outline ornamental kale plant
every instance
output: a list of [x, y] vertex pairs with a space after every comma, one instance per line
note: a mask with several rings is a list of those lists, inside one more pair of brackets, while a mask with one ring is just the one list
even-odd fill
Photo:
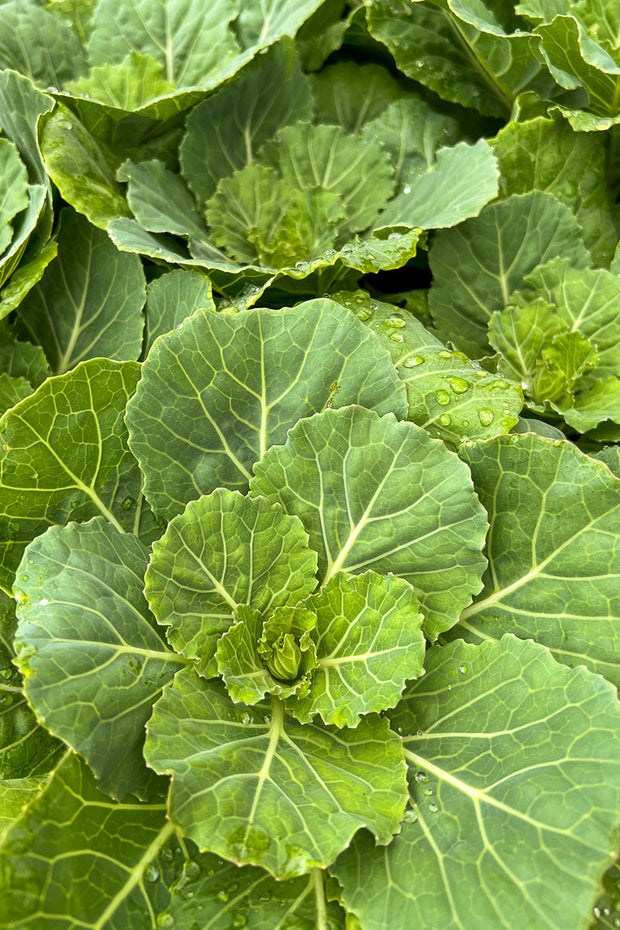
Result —
[[590, 0], [501, 4], [468, 0], [8, 0], [0, 8], [0, 923], [7, 930], [495, 930], [603, 930], [620, 925], [620, 664], [620, 323], [619, 19], [616, 4]]

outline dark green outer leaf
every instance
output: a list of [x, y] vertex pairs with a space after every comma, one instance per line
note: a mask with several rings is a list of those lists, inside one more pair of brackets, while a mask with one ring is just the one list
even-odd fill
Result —
[[206, 276], [198, 271], [177, 269], [161, 276], [147, 284], [145, 354], [147, 354], [156, 338], [176, 328], [189, 316], [201, 308], [215, 310], [210, 282]]
[[25, 297], [18, 309], [19, 329], [24, 337], [43, 347], [52, 371], [61, 375], [87, 358], [104, 357], [118, 361], [135, 361], [140, 354], [144, 321], [142, 310], [145, 298], [144, 274], [138, 256], [119, 253], [106, 233], [97, 229], [83, 217], [67, 208], [61, 212], [58, 239], [59, 254], [46, 271], [41, 282]]
[[145, 724], [162, 689], [184, 662], [165, 648], [143, 594], [143, 582], [149, 551], [132, 535], [120, 531], [100, 517], [85, 524], [71, 523], [64, 527], [52, 527], [28, 546], [15, 578], [18, 624], [15, 640], [18, 666], [25, 676], [26, 695], [47, 728], [84, 757], [94, 771], [102, 790], [120, 799], [130, 793], [145, 797], [153, 788], [153, 774], [145, 768], [142, 753]]
[[284, 311], [252, 310], [231, 317], [212, 313], [199, 313], [157, 342], [143, 368], [142, 379], [127, 413], [132, 448], [146, 476], [145, 493], [155, 512], [170, 517], [181, 511], [187, 502], [220, 486], [246, 491], [253, 466], [271, 445], [282, 441], [292, 424], [332, 403], [335, 407], [357, 402], [384, 412], [405, 413], [404, 390], [385, 351], [353, 316], [331, 301], [318, 299]]
[[163, 861], [154, 862], [162, 852], [168, 853], [173, 827], [166, 819], [165, 804], [117, 803], [98, 791], [87, 767], [76, 755], [69, 754], [56, 769], [47, 785], [6, 835], [0, 849], [0, 862], [4, 892], [0, 900], [0, 927], [18, 930], [153, 930], [153, 914], [167, 906], [169, 895], [163, 881]]
[[22, 159], [28, 169], [30, 182], [46, 185], [47, 179], [39, 148], [37, 137], [37, 127], [41, 115], [51, 110], [55, 104], [52, 98], [36, 90], [28, 79], [21, 75], [11, 71], [1, 71], [0, 76], [0, 124], [4, 135], [15, 143]]
[[383, 845], [389, 843], [399, 826], [406, 797], [401, 741], [388, 727], [387, 721], [375, 715], [366, 716], [355, 729], [336, 730], [311, 724], [303, 726], [284, 715], [284, 705], [278, 700], [253, 707], [232, 703], [220, 682], [203, 680], [192, 671], [184, 670], [176, 676], [174, 684], [166, 688], [148, 725], [145, 755], [149, 765], [159, 772], [173, 773], [170, 800], [171, 816], [198, 845], [241, 864], [260, 864], [278, 878], [294, 877], [333, 861], [359, 828], [366, 825]]
[[126, 431], [123, 420], [125, 406], [135, 387], [139, 374], [139, 365], [131, 362], [122, 363], [96, 359], [81, 364], [65, 375], [49, 379], [34, 393], [0, 418], [0, 587], [8, 590], [25, 545], [53, 524], [64, 524], [71, 519], [82, 520], [101, 514], [117, 526], [132, 530], [134, 518], [131, 507], [140, 494], [141, 478], [138, 467], [126, 445]]
[[298, 515], [310, 537], [310, 546], [319, 553], [319, 579], [324, 583], [341, 570], [356, 574], [371, 569], [381, 574], [392, 572], [413, 584], [425, 617], [424, 631], [432, 639], [455, 624], [461, 611], [480, 589], [485, 560], [481, 553], [487, 526], [486, 515], [474, 494], [469, 473], [459, 466], [455, 455], [412, 423], [396, 421], [393, 416], [378, 417], [375, 412], [354, 406], [326, 412], [299, 422], [289, 433], [285, 444], [271, 449], [256, 466], [250, 491], [282, 504], [286, 511]]
[[461, 630], [475, 639], [497, 638], [500, 632], [509, 631], [523, 638], [533, 638], [549, 647], [558, 660], [571, 666], [583, 664], [620, 685], [620, 552], [616, 541], [620, 532], [620, 483], [605, 466], [580, 452], [570, 442], [529, 435], [508, 436], [461, 447], [461, 454], [471, 467], [476, 490], [489, 513], [491, 525], [487, 546], [489, 565], [484, 592], [462, 614]]
[[615, 855], [620, 804], [620, 764], [617, 751], [620, 717], [615, 689], [583, 668], [569, 670], [554, 662], [545, 648], [507, 636], [500, 642], [471, 646], [460, 641], [427, 653], [427, 675], [413, 686], [392, 716], [394, 726], [402, 730], [410, 772], [412, 810], [406, 812], [402, 831], [385, 851], [375, 849], [368, 836], [360, 835], [331, 869], [343, 886], [343, 902], [359, 916], [364, 930], [413, 927], [420, 930], [578, 930], [586, 928], [602, 871]]
[[18, 72], [45, 87], [50, 85], [57, 89], [67, 80], [74, 78], [87, 69], [86, 56], [80, 40], [70, 28], [38, 5], [24, 0], [14, 0], [0, 5], [0, 68]]

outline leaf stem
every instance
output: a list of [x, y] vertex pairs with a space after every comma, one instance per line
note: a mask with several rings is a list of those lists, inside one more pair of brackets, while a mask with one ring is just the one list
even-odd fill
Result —
[[314, 887], [316, 902], [317, 919], [316, 926], [317, 930], [327, 930], [327, 916], [325, 895], [323, 875], [323, 870], [315, 867], [312, 871], [312, 879]]

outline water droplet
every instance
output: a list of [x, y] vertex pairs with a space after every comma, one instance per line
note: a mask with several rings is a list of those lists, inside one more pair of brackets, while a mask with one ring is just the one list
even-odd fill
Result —
[[398, 333], [391, 333], [389, 338], [393, 341], [400, 343], [404, 342], [404, 338], [402, 334]]
[[406, 823], [413, 823], [418, 820], [418, 816], [416, 812], [411, 809], [407, 809], [403, 816], [403, 821]]
[[459, 671], [461, 674], [465, 674], [467, 671], [467, 667], [464, 665], [460, 665], [459, 667]]
[[135, 507], [136, 503], [136, 499], [130, 496], [124, 498], [121, 504], [121, 508], [125, 511], [128, 511]]
[[147, 866], [145, 870], [144, 877], [145, 881], [150, 882], [156, 882], [160, 876], [160, 872], [157, 864], [153, 862]]
[[174, 918], [171, 914], [163, 913], [159, 915], [157, 922], [158, 927], [173, 927], [175, 922]]
[[165, 848], [162, 852], [160, 857], [166, 861], [171, 861], [174, 859], [174, 855], [173, 851], [169, 848]]
[[458, 394], [462, 394], [466, 392], [471, 386], [469, 382], [459, 377], [454, 376], [452, 377], [448, 377], [448, 382], [453, 391]]
[[26, 582], [29, 580], [29, 576], [27, 574], [23, 574], [22, 577], [23, 581], [27, 581]]
[[252, 722], [252, 718], [250, 714], [246, 713], [242, 715], [241, 720], [242, 724], [247, 725], [251, 723]]
[[232, 928], [242, 928], [247, 926], [247, 916], [240, 914], [233, 918], [232, 923]]
[[419, 355], [417, 356], [410, 357], [402, 364], [407, 368], [413, 368], [419, 366], [425, 362], [425, 358]]
[[451, 355], [450, 351], [444, 350], [440, 350], [442, 351], [438, 352], [438, 357], [444, 359], [450, 359]]
[[201, 869], [198, 863], [194, 861], [190, 861], [185, 865], [184, 870], [184, 874], [188, 882], [192, 882], [197, 880], [201, 874]]
[[410, 194], [411, 192], [411, 187], [409, 186], [405, 186], [403, 189], [403, 193], [406, 194]]
[[478, 417], [482, 426], [486, 427], [491, 425], [494, 419], [494, 415], [492, 411], [488, 409], [484, 408], [478, 411]]
[[437, 812], [438, 810], [438, 806], [436, 802], [430, 802], [428, 806], [429, 811], [433, 813]]
[[393, 241], [400, 240], [401, 238], [401, 234], [399, 233], [393, 232], [388, 235], [388, 239]]
[[372, 314], [369, 310], [360, 308], [361, 309], [356, 310], [356, 315], [360, 321], [365, 322], [371, 318]]
[[436, 392], [436, 398], [437, 402], [441, 405], [446, 405], [450, 403], [450, 396], [447, 391], [441, 389]]
[[439, 422], [442, 426], [446, 427], [450, 425], [451, 421], [451, 417], [450, 416], [446, 414], [442, 414], [439, 418]]
[[417, 771], [414, 777], [416, 782], [420, 784], [425, 784], [428, 780], [428, 776], [426, 772], [422, 771]]
[[6, 680], [11, 678], [13, 673], [12, 672], [10, 668], [5, 668], [1, 670], [0, 671], [0, 677]]
[[227, 903], [229, 900], [229, 894], [224, 890], [220, 890], [216, 895], [217, 900], [221, 902], [222, 903]]
[[557, 439], [553, 441], [553, 445], [557, 447], [561, 446], [563, 441], [558, 439]]
[[405, 326], [405, 321], [399, 315], [393, 314], [385, 321], [385, 325], [391, 327], [401, 328]]
[[43, 607], [48, 605], [49, 603], [48, 599], [44, 598], [38, 602], [39, 606], [41, 606]]

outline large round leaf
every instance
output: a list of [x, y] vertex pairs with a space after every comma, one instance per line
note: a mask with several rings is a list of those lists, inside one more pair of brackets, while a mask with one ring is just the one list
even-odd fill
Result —
[[342, 885], [344, 904], [358, 915], [365, 930], [414, 927], [418, 930], [576, 930], [586, 927], [602, 871], [615, 855], [620, 805], [620, 762], [617, 751], [620, 715], [614, 688], [583, 668], [569, 670], [555, 662], [545, 648], [507, 636], [500, 643], [466, 644], [461, 641], [429, 651], [426, 677], [413, 684], [390, 719], [402, 734], [410, 770], [411, 804], [401, 832], [386, 850], [377, 850], [368, 834], [356, 838], [352, 846], [331, 869]]
[[580, 452], [572, 443], [528, 434], [506, 437], [461, 447], [461, 455], [470, 464], [477, 492], [489, 513], [492, 527], [487, 546], [489, 569], [484, 590], [476, 602], [464, 610], [458, 631], [475, 640], [498, 637], [498, 632], [512, 632], [521, 638], [533, 638], [549, 647], [557, 659], [569, 665], [584, 664], [620, 686], [620, 550], [617, 543], [620, 532], [620, 483], [605, 466]]
[[337, 730], [311, 725], [303, 726], [284, 715], [284, 705], [278, 700], [253, 707], [232, 703], [220, 682], [202, 680], [194, 671], [184, 670], [164, 692], [148, 725], [145, 755], [150, 766], [161, 773], [173, 773], [170, 801], [171, 816], [198, 845], [241, 864], [259, 864], [278, 877], [293, 877], [332, 862], [360, 827], [367, 826], [382, 844], [389, 843], [399, 826], [407, 796], [400, 738], [389, 730], [387, 721], [375, 715], [365, 718], [356, 729]]
[[155, 544], [146, 576], [146, 596], [155, 615], [161, 624], [169, 627], [167, 635], [172, 646], [188, 658], [196, 659], [198, 673], [210, 676], [217, 673], [215, 651], [218, 640], [233, 622], [233, 613], [240, 603], [264, 610], [295, 603], [316, 588], [316, 554], [308, 548], [308, 537], [299, 520], [264, 500], [253, 500], [224, 489], [218, 489], [211, 494], [190, 503], [182, 514], [172, 520], [164, 536]]
[[16, 576], [18, 629], [15, 638], [18, 664], [25, 677], [26, 694], [46, 727], [83, 755], [98, 776], [102, 789], [120, 798], [128, 792], [142, 793], [154, 778], [145, 769], [141, 753], [145, 724], [163, 685], [171, 680], [183, 661], [166, 649], [155, 627], [142, 591], [148, 551], [134, 536], [121, 532], [99, 517], [88, 523], [51, 528], [28, 547]]
[[485, 513], [474, 492], [468, 470], [462, 467], [456, 455], [411, 422], [397, 422], [393, 416], [382, 417], [359, 406], [327, 411], [296, 424], [284, 445], [271, 449], [257, 466], [251, 484], [252, 492], [280, 502], [288, 512], [299, 516], [310, 536], [310, 545], [319, 553], [319, 576], [325, 582], [342, 569], [355, 574], [370, 568], [379, 573], [393, 572], [413, 584], [426, 617], [425, 631], [432, 638], [455, 624], [461, 611], [481, 588], [481, 579], [486, 563], [481, 551], [487, 526]]
[[253, 466], [271, 445], [285, 440], [287, 430], [300, 418], [320, 411], [329, 403], [336, 407], [354, 403], [404, 416], [406, 412], [405, 389], [397, 377], [386, 351], [359, 321], [337, 304], [320, 298], [287, 310], [252, 310], [233, 316], [199, 312], [155, 344], [143, 368], [142, 377], [127, 414], [130, 444], [146, 475], [145, 493], [155, 511], [169, 518], [180, 512], [186, 503], [219, 486], [246, 491]]

